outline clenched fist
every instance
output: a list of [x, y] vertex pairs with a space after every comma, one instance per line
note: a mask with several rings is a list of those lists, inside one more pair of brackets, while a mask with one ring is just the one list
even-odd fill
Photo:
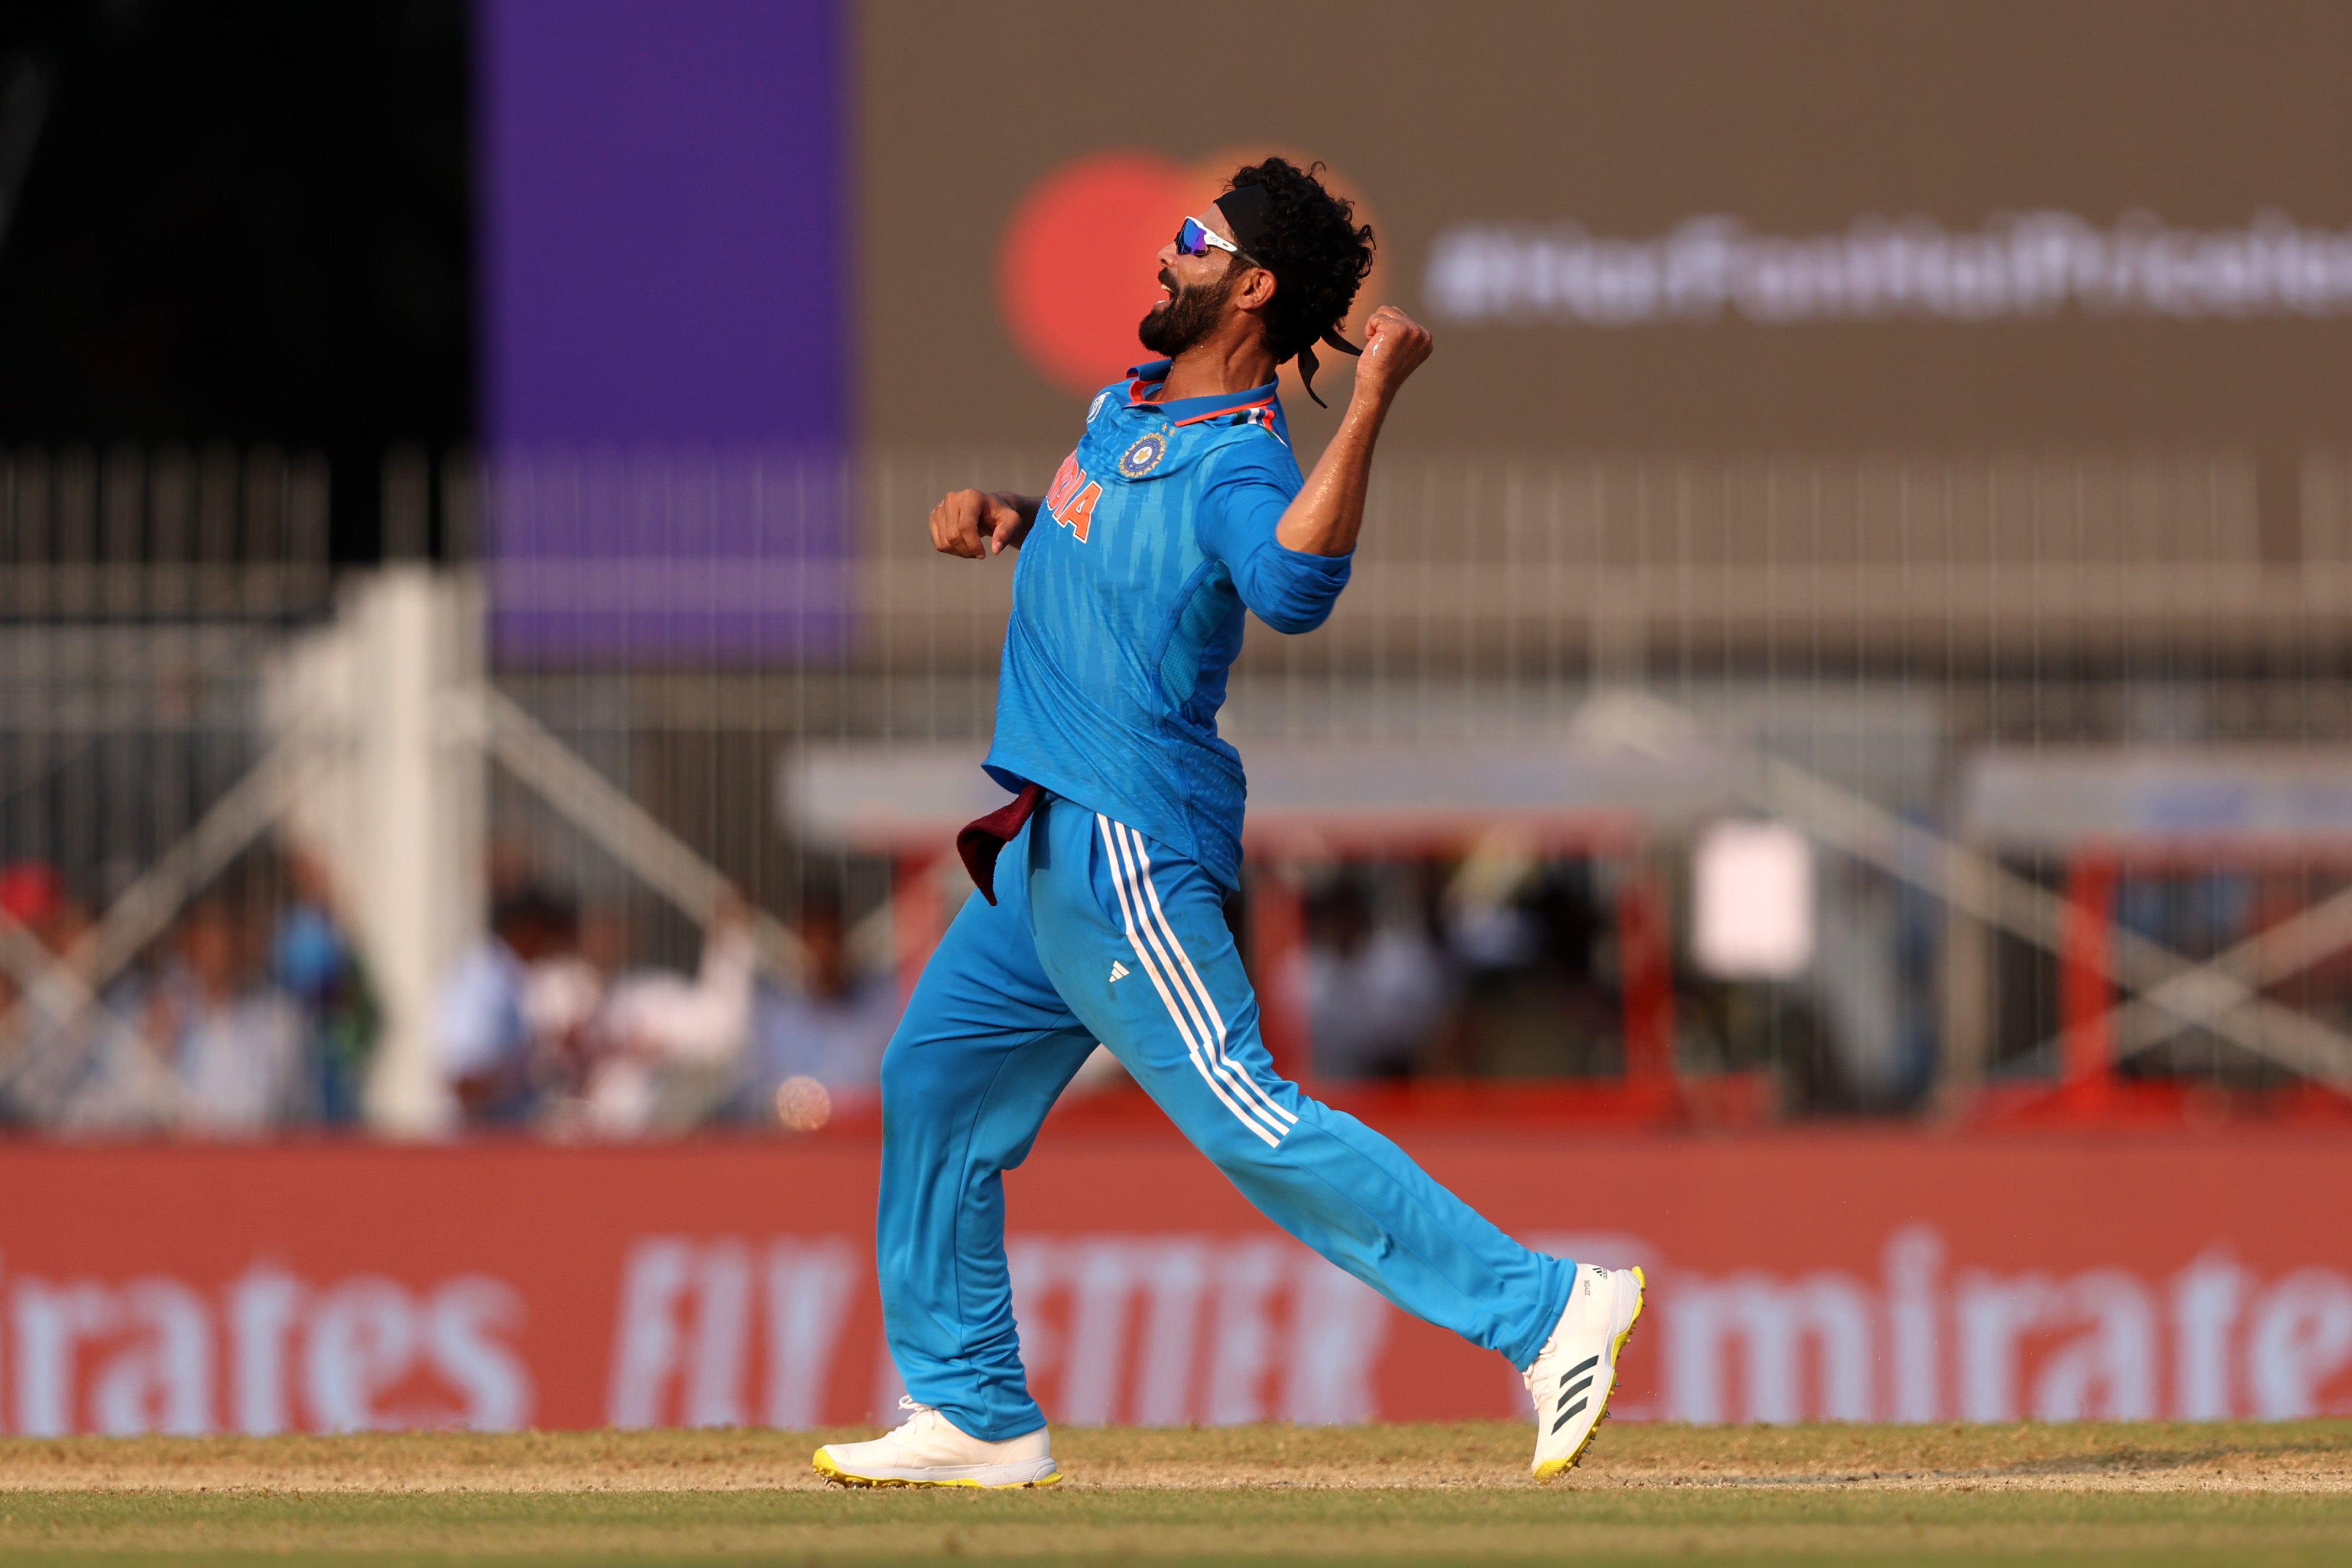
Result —
[[1383, 306], [1375, 310], [1365, 324], [1365, 350], [1356, 362], [1353, 397], [1384, 402], [1392, 398], [1402, 383], [1433, 353], [1432, 333], [1393, 306]]
[[1008, 493], [989, 493], [972, 488], [948, 493], [930, 511], [929, 525], [935, 549], [940, 552], [969, 559], [985, 559], [1019, 545], [1034, 521], [1038, 500]]

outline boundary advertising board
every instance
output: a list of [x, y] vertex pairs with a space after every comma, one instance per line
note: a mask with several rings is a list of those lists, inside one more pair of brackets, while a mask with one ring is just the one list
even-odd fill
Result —
[[[866, 1135], [711, 1143], [652, 1147], [288, 1145], [0, 1148], [0, 1428], [17, 1434], [855, 1424], [875, 1420], [901, 1392], [882, 1345], [869, 1244], [877, 1147]], [[1403, 1139], [1437, 1176], [1529, 1242], [1651, 1271], [1651, 1311], [1630, 1349], [1619, 1415], [1696, 1421], [2273, 1416], [2352, 1411], [2352, 1234], [2326, 1197], [2352, 1186], [2352, 1139], [2298, 1134], [1941, 1140], [1866, 1132], [1692, 1138], [1436, 1132]], [[1195, 1154], [1170, 1137], [1055, 1133], [1008, 1184], [1016, 1295], [1034, 1387], [1055, 1421], [1149, 1423], [1501, 1417], [1525, 1399], [1502, 1363], [1400, 1312], [1266, 1224]]]

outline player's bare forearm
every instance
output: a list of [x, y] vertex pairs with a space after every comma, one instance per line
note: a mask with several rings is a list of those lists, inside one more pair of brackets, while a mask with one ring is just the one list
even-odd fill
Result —
[[994, 493], [970, 489], [950, 492], [932, 510], [929, 520], [935, 550], [968, 559], [982, 559], [1019, 546], [1034, 523], [1042, 499], [1006, 492]]
[[1352, 398], [1341, 423], [1277, 526], [1275, 538], [1286, 548], [1306, 553], [1336, 557], [1352, 552], [1361, 528], [1372, 455], [1386, 412], [1386, 400], [1371, 407], [1360, 396]]
[[1403, 382], [1428, 358], [1433, 347], [1430, 333], [1396, 308], [1382, 307], [1367, 321], [1365, 351], [1358, 362], [1354, 389], [1339, 430], [1322, 454], [1276, 528], [1276, 539], [1288, 549], [1326, 556], [1346, 555], [1354, 549], [1361, 528], [1372, 455], [1387, 413]]

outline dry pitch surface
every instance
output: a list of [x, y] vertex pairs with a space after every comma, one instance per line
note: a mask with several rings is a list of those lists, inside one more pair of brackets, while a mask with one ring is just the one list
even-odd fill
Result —
[[0, 1439], [0, 1563], [352, 1561], [391, 1563], [747, 1561], [857, 1564], [964, 1555], [1010, 1561], [1383, 1559], [1421, 1562], [1556, 1561], [1583, 1564], [1672, 1557], [1789, 1563], [1827, 1559], [2233, 1564], [2352, 1563], [2352, 1420], [2268, 1426], [2085, 1425], [2062, 1427], [1693, 1428], [1616, 1424], [1605, 1428], [1581, 1471], [1543, 1488], [1525, 1480], [1527, 1428], [1504, 1423], [1349, 1428], [1070, 1429], [1055, 1435], [1066, 1484], [1024, 1493], [828, 1491], [806, 1469], [814, 1443], [845, 1435], [740, 1432], [183, 1439]]

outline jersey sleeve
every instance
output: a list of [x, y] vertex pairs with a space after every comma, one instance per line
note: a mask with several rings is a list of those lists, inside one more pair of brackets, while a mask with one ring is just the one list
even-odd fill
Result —
[[1276, 436], [1258, 431], [1223, 451], [1199, 504], [1197, 533], [1204, 553], [1226, 565], [1244, 604], [1269, 626], [1286, 634], [1310, 632], [1324, 623], [1350, 575], [1352, 555], [1327, 556], [1291, 550], [1274, 537], [1281, 517], [1303, 486], [1296, 465]]

